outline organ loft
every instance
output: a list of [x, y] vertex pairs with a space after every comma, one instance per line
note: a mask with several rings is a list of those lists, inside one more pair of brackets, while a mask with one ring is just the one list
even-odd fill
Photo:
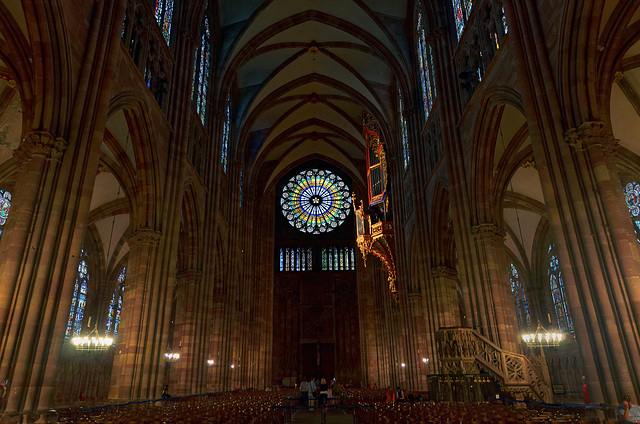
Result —
[[355, 388], [398, 386], [442, 400], [476, 401], [502, 392], [541, 402], [582, 401], [584, 388], [594, 404], [617, 405], [624, 394], [640, 399], [640, 3], [627, 0], [113, 0], [0, 0], [0, 381], [5, 380], [0, 410], [2, 422], [45, 422], [48, 411], [70, 406], [94, 406], [159, 398], [166, 384], [172, 396], [298, 385], [303, 377], [336, 379]]

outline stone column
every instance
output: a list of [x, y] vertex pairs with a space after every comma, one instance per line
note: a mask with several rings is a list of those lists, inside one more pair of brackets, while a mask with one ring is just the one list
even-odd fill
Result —
[[[51, 401], [53, 378], [43, 384], [42, 378], [48, 359], [44, 353], [47, 349], [60, 349], [64, 339], [64, 328], [66, 321], [58, 311], [58, 304], [68, 305], [67, 299], [71, 299], [73, 284], [65, 284], [64, 274], [69, 275], [69, 269], [77, 268], [77, 260], [59, 261], [57, 255], [62, 235], [58, 233], [58, 228], [51, 228], [50, 223], [60, 224], [62, 217], [61, 193], [58, 187], [63, 156], [68, 146], [67, 141], [44, 131], [32, 131], [22, 141], [14, 154], [19, 170], [12, 209], [6, 225], [0, 253], [0, 281], [3, 294], [0, 298], [0, 374], [9, 380], [9, 390], [4, 411], [31, 409], [41, 393]], [[68, 318], [68, 308], [64, 314]], [[69, 233], [64, 239], [68, 242]]]
[[129, 400], [152, 397], [159, 394], [161, 387], [155, 387], [158, 383], [158, 377], [164, 370], [166, 346], [154, 344], [154, 334], [162, 332], [162, 315], [157, 313], [158, 308], [164, 308], [166, 303], [160, 294], [167, 293], [159, 288], [163, 280], [153, 273], [161, 233], [150, 228], [143, 228], [132, 233], [127, 239], [130, 249], [128, 264], [126, 289], [123, 295], [123, 309], [115, 355], [109, 397], [111, 399], [125, 399]]
[[471, 231], [476, 241], [478, 264], [481, 271], [478, 281], [483, 288], [478, 295], [483, 299], [479, 303], [484, 309], [486, 316], [485, 322], [491, 327], [487, 329], [483, 329], [486, 334], [503, 349], [513, 352], [519, 352], [518, 337], [519, 329], [517, 321], [512, 318], [516, 316], [515, 305], [511, 294], [506, 263], [504, 243], [507, 234], [504, 230], [491, 223], [485, 223], [471, 227]]
[[622, 188], [614, 162], [615, 152], [619, 144], [601, 121], [587, 121], [578, 128], [569, 129], [564, 138], [571, 148], [564, 151], [564, 168], [574, 168], [578, 178], [572, 185], [567, 195], [575, 209], [570, 219], [563, 220], [562, 229], [569, 225], [583, 229], [572, 234], [568, 241], [570, 256], [560, 254], [560, 262], [565, 282], [565, 287], [576, 334], [585, 364], [587, 383], [593, 398], [614, 402], [624, 393], [640, 396], [638, 384], [640, 377], [640, 294], [637, 289], [640, 283], [640, 249], [624, 199]]
[[[432, 269], [431, 274], [434, 280], [434, 285], [436, 289], [436, 294], [439, 323], [438, 327], [450, 327], [463, 325], [460, 321], [460, 313], [457, 284], [458, 276], [455, 269], [444, 266], [440, 266]], [[435, 328], [436, 332], [439, 329]]]
[[[172, 365], [171, 376], [171, 392], [172, 396], [185, 395], [195, 393], [198, 376], [198, 370], [202, 370], [206, 364], [206, 360], [198, 350], [198, 336], [197, 331], [199, 318], [197, 314], [199, 304], [201, 301], [200, 286], [203, 274], [198, 270], [189, 269], [179, 272], [176, 276], [176, 308], [173, 341], [173, 351], [181, 355], [179, 360]], [[177, 345], [182, 347], [177, 349]]]

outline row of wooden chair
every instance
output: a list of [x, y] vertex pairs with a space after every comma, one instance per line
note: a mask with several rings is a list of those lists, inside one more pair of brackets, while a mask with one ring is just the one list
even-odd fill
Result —
[[61, 422], [83, 424], [176, 424], [194, 424], [198, 423], [213, 424], [271, 424], [275, 419], [281, 422], [282, 412], [274, 407], [282, 402], [289, 392], [283, 391], [274, 392], [258, 391], [247, 391], [169, 400], [101, 409], [77, 411], [71, 420], [61, 420]]

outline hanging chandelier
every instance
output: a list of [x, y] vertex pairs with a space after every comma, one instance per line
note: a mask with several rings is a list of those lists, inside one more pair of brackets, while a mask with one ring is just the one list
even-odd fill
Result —
[[547, 332], [538, 320], [538, 325], [536, 329], [535, 333], [523, 334], [522, 339], [524, 343], [531, 347], [557, 347], [565, 338], [565, 334], [562, 332]]
[[100, 351], [108, 349], [114, 345], [114, 340], [109, 337], [98, 337], [97, 326], [86, 336], [82, 337], [75, 337], [71, 339], [71, 343], [75, 346], [76, 350], [85, 351]]

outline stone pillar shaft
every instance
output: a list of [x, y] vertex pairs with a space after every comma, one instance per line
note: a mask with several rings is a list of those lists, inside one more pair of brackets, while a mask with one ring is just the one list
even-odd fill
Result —
[[127, 286], [123, 296], [123, 317], [120, 325], [109, 397], [113, 399], [128, 399], [151, 398], [161, 390], [159, 378], [165, 363], [164, 355], [167, 346], [157, 342], [155, 335], [163, 333], [161, 316], [156, 316], [157, 310], [166, 308], [166, 290], [161, 289], [162, 282], [153, 273], [153, 264], [157, 257], [158, 245], [161, 236], [159, 232], [149, 229], [141, 229], [129, 236], [128, 241], [130, 247]]
[[516, 316], [515, 306], [509, 285], [504, 246], [505, 232], [493, 224], [482, 224], [472, 227], [471, 231], [476, 240], [476, 246], [482, 275], [480, 279], [483, 283], [483, 292], [479, 295], [483, 300], [481, 304], [486, 316], [486, 321], [491, 327], [483, 330], [503, 349], [513, 352], [519, 352], [518, 336], [519, 330], [517, 321], [510, 318]]

